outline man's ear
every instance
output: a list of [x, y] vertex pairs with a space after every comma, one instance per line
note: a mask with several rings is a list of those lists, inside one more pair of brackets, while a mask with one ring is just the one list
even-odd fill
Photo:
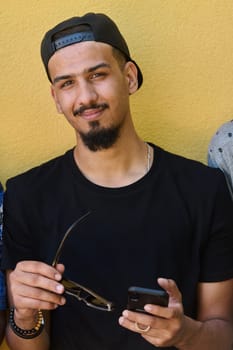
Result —
[[56, 107], [57, 111], [59, 114], [63, 114], [63, 112], [59, 102], [57, 98], [56, 94], [52, 85], [51, 86], [51, 93], [52, 97], [54, 100]]
[[138, 87], [138, 80], [137, 76], [138, 74], [136, 65], [131, 61], [127, 61], [125, 65], [125, 70], [128, 83], [129, 93], [130, 95], [137, 91]]

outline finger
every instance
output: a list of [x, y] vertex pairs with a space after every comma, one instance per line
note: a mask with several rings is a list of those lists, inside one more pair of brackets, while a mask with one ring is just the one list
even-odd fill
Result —
[[[144, 306], [145, 311], [154, 316], [154, 320], [156, 320], [154, 323], [156, 328], [163, 328], [166, 321], [166, 320], [171, 319], [175, 317], [180, 314], [181, 307], [180, 306], [181, 304], [176, 304], [176, 306], [171, 307], [167, 307], [150, 304], [148, 304]], [[179, 306], [178, 308], [177, 305], [179, 305]]]
[[124, 317], [124, 311], [123, 314], [119, 319], [119, 324], [125, 328], [136, 333], [138, 333], [142, 335], [145, 339], [149, 339], [150, 338], [154, 340], [156, 339], [154, 337], [159, 338], [163, 337], [166, 331], [164, 328], [156, 327], [155, 324], [155, 318], [153, 317], [142, 318], [138, 317], [141, 315], [134, 315], [134, 320], [130, 319], [126, 317], [127, 313], [127, 309]]
[[60, 263], [55, 266], [55, 267], [60, 274], [63, 275], [65, 270], [65, 266], [62, 264]]
[[[35, 261], [20, 261], [16, 266], [15, 271], [19, 271], [30, 272], [35, 274], [39, 274], [43, 276], [45, 276], [52, 279], [60, 280], [62, 277], [60, 272], [55, 268], [43, 262]], [[59, 264], [59, 268], [61, 268], [61, 266], [63, 265]]]
[[[130, 310], [124, 310], [122, 314], [122, 318], [124, 319], [120, 320], [126, 325], [130, 327], [130, 329], [135, 331], [135, 323], [142, 325], [141, 329], [142, 328], [146, 328], [148, 326], [152, 327], [155, 317], [141, 313], [129, 311]], [[136, 329], [136, 331], [140, 333], [140, 330]]]
[[119, 324], [125, 328], [136, 333], [138, 333], [145, 339], [152, 344], [156, 346], [161, 346], [163, 347], [170, 343], [171, 335], [169, 324], [167, 320], [159, 317], [145, 316], [141, 314], [133, 312], [129, 312], [128, 310], [124, 310], [123, 314], [119, 319]]
[[24, 309], [29, 310], [29, 309], [38, 310], [51, 310], [55, 309], [60, 305], [66, 304], [65, 303], [65, 298], [63, 304], [61, 303], [59, 304], [41, 300], [39, 299], [30, 298], [26, 297], [27, 298], [22, 297], [19, 299], [14, 303], [14, 307], [18, 310]]
[[173, 305], [178, 303], [178, 304], [182, 303], [182, 297], [180, 292], [174, 280], [170, 279], [160, 278], [157, 279], [158, 283], [162, 288], [166, 290], [166, 291], [169, 295], [169, 306], [173, 306]]
[[[146, 314], [134, 312], [128, 310], [124, 310], [122, 314], [122, 316], [128, 320], [128, 321], [133, 323], [134, 324], [135, 322], [139, 324], [149, 326], [154, 329], [160, 329], [166, 328], [167, 321], [166, 321], [165, 317], [156, 316], [158, 315], [156, 314], [155, 314], [152, 316]], [[170, 311], [166, 308], [158, 306], [155, 306], [155, 308], [157, 307], [160, 309], [167, 309], [168, 311], [166, 317], [167, 315], [169, 319], [170, 317]], [[131, 328], [133, 327], [132, 325]]]
[[19, 271], [18, 272], [12, 271], [9, 276], [9, 280], [12, 285], [14, 285], [14, 289], [16, 288], [15, 283], [19, 286], [22, 285], [24, 289], [26, 285], [27, 286], [30, 286], [36, 288], [44, 289], [55, 293], [62, 294], [64, 293], [64, 286], [60, 283], [53, 279], [48, 278], [42, 275], [29, 272], [25, 272]]
[[14, 300], [17, 300], [17, 296], [19, 298], [30, 298], [37, 299], [43, 301], [47, 301], [55, 304], [62, 305], [64, 304], [64, 300], [63, 302], [64, 297], [63, 296], [56, 293], [51, 292], [47, 289], [43, 289], [26, 285], [20, 284], [18, 284], [15, 289], [14, 298]]
[[137, 321], [133, 322], [131, 321], [127, 318], [123, 316], [122, 315], [119, 319], [119, 324], [125, 328], [134, 332], [137, 333], [141, 334], [145, 332], [145, 330], [146, 330], [148, 334], [152, 326], [148, 325], [150, 324], [135, 322]]
[[158, 347], [160, 346], [164, 346], [164, 333], [166, 333], [167, 332], [163, 329], [157, 329], [150, 327], [146, 332], [137, 327], [142, 327], [142, 329], [147, 329], [147, 325], [129, 321], [128, 319], [123, 316], [119, 318], [119, 324], [125, 328], [126, 328], [131, 331], [139, 334], [146, 340], [152, 344]]

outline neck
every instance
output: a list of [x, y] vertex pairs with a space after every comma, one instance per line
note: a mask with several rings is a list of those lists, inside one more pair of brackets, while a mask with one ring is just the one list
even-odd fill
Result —
[[108, 187], [121, 187], [126, 186], [135, 182], [144, 176], [148, 172], [153, 160], [153, 149], [138, 137], [131, 139], [125, 144], [119, 142], [107, 150], [104, 150], [93, 152], [88, 149], [82, 144], [77, 146], [74, 151], [75, 162], [84, 176], [92, 182], [101, 186]]

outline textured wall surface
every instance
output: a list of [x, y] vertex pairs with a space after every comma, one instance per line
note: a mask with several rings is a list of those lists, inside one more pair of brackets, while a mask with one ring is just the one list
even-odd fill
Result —
[[61, 153], [75, 144], [74, 133], [61, 115], [58, 115], [50, 95], [50, 88], [40, 60], [39, 48], [41, 39], [46, 30], [65, 18], [91, 11], [104, 12], [111, 16], [117, 22], [128, 42], [133, 58], [137, 61], [144, 73], [144, 85], [131, 99], [132, 111], [138, 132], [145, 140], [150, 140], [167, 149], [185, 156], [205, 162], [208, 142], [218, 126], [233, 117], [233, 0], [146, 0], [142, 2], [137, 0], [87, 0], [83, 1], [71, 0], [62, 1], [58, 0], [7, 0], [0, 3], [0, 42], [1, 72], [0, 76], [1, 124], [0, 151], [0, 178], [4, 185], [6, 179]]

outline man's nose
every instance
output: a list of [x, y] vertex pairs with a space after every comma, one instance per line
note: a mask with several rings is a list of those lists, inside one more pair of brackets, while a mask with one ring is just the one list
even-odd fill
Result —
[[94, 102], [96, 102], [98, 94], [94, 86], [90, 82], [86, 81], [81, 83], [80, 83], [77, 90], [77, 96], [78, 104], [80, 105], [84, 105], [88, 106], [92, 104]]

